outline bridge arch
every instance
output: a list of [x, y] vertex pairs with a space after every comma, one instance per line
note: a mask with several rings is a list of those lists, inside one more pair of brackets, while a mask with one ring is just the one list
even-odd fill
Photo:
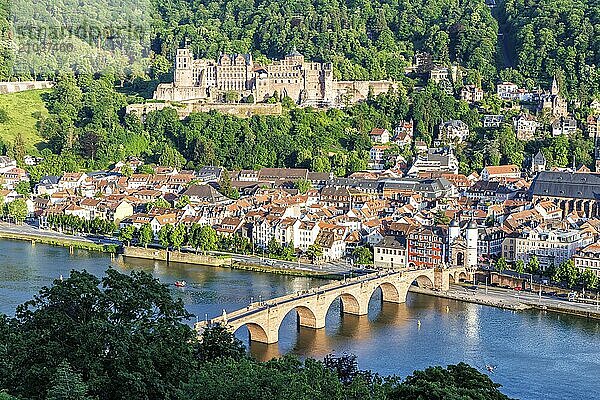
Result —
[[434, 283], [431, 278], [427, 275], [426, 274], [422, 274], [415, 277], [412, 282], [413, 285], [416, 284], [416, 286], [423, 288], [429, 288], [429, 289], [434, 287]]
[[281, 318], [277, 322], [277, 330], [279, 330], [283, 321], [291, 312], [295, 312], [297, 317], [297, 321], [299, 325], [310, 328], [317, 329], [324, 327], [325, 319], [321, 312], [316, 312], [310, 308], [302, 305], [298, 305], [294, 307], [290, 307], [288, 310], [284, 310], [281, 314]]
[[382, 301], [387, 302], [400, 303], [400, 290], [396, 286], [396, 285], [390, 282], [384, 282], [375, 287], [371, 296], [372, 297], [376, 290], [380, 288], [382, 293]]
[[461, 271], [456, 273], [455, 274], [455, 282], [457, 282], [469, 280], [468, 274], [464, 271]]
[[363, 305], [355, 295], [351, 293], [347, 292], [342, 293], [331, 297], [324, 308], [325, 314], [326, 315], [334, 302], [339, 298], [341, 303], [341, 311], [344, 313], [360, 315], [364, 314], [363, 309], [367, 308], [368, 306]]
[[259, 324], [254, 322], [248, 322], [241, 325], [235, 329], [234, 333], [240, 329], [245, 326], [248, 330], [249, 334], [249, 339], [252, 343], [252, 341], [264, 343], [269, 343], [273, 341], [268, 339], [270, 339], [266, 329]]

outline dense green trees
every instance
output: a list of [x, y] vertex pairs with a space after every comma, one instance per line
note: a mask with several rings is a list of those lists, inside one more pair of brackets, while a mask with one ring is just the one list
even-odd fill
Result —
[[338, 78], [363, 80], [389, 78], [399, 80], [404, 79], [404, 70], [417, 50], [428, 51], [442, 63], [458, 62], [477, 71], [479, 75], [491, 81], [495, 74], [495, 61], [497, 25], [485, 3], [471, 0], [462, 3], [455, 0], [435, 4], [422, 0], [414, 2], [377, 0], [373, 1], [346, 1], [338, 2], [266, 0], [251, 2], [244, 0], [226, 0], [192, 3], [181, 0], [167, 4], [161, 0], [155, 0], [159, 10], [162, 26], [169, 27], [159, 36], [160, 53], [169, 57], [184, 38], [190, 39], [192, 51], [202, 57], [216, 57], [222, 52], [254, 53], [256, 59], [266, 56], [270, 58], [281, 58], [295, 47], [310, 60], [333, 62], [335, 74]]
[[500, 2], [502, 18], [506, 23], [510, 42], [514, 44], [514, 55], [517, 70], [526, 78], [545, 79], [549, 83], [555, 74], [558, 78], [564, 93], [571, 98], [588, 102], [593, 95], [600, 95], [600, 5], [594, 0], [565, 0], [524, 2], [519, 0], [505, 0]]

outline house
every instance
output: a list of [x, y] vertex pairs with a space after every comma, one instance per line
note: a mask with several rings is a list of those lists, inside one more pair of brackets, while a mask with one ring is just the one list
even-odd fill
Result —
[[492, 128], [499, 128], [504, 121], [505, 118], [504, 115], [499, 115], [489, 114], [483, 116], [483, 127], [487, 129]]
[[553, 265], [557, 266], [571, 258], [579, 248], [587, 246], [589, 241], [582, 235], [581, 231], [573, 229], [549, 229], [539, 226], [535, 228], [524, 228], [506, 236], [503, 242], [502, 255], [507, 261], [512, 262], [519, 260], [523, 260], [526, 264], [535, 255], [539, 261], [541, 269], [544, 270]]
[[88, 175], [84, 173], [76, 172], [71, 173], [64, 173], [62, 177], [60, 177], [58, 184], [59, 190], [68, 190], [77, 188], [83, 184], [88, 177]]
[[149, 222], [153, 232], [154, 232], [155, 236], [157, 235], [161, 228], [167, 225], [175, 225], [178, 221], [177, 215], [174, 213], [165, 213], [167, 214], [155, 215]]
[[414, 124], [412, 119], [409, 121], [402, 121], [398, 124], [394, 130], [394, 137], [393, 141], [401, 147], [403, 147], [411, 144], [413, 140], [414, 130]]
[[258, 181], [263, 182], [276, 183], [280, 184], [283, 182], [295, 182], [302, 179], [306, 180], [308, 176], [308, 169], [294, 168], [262, 168], [258, 174]]
[[344, 234], [344, 228], [335, 226], [323, 229], [320, 230], [315, 241], [315, 245], [319, 246], [322, 250], [322, 254], [321, 261], [328, 262], [335, 261], [343, 258], [346, 252], [343, 234]]
[[445, 67], [436, 67], [430, 70], [430, 80], [438, 84], [443, 81], [450, 81], [451, 74], [450, 73], [449, 69]]
[[9, 169], [5, 169], [4, 172], [0, 173], [0, 179], [3, 188], [12, 190], [17, 186], [19, 182], [23, 181], [27, 182], [29, 179], [25, 170], [18, 167], [6, 167]]
[[373, 246], [374, 260], [374, 268], [384, 269], [389, 268], [389, 269], [406, 268], [408, 267], [407, 246], [406, 237], [397, 236], [385, 236], [379, 243]]
[[536, 174], [542, 171], [545, 171], [547, 161], [541, 150], [538, 150], [538, 151], [532, 159], [531, 168], [530, 170], [532, 174]]
[[600, 136], [600, 116], [591, 115], [587, 117], [586, 124], [586, 132], [588, 137], [593, 138]]
[[196, 174], [197, 178], [201, 181], [206, 182], [218, 182], [221, 178], [222, 172], [223, 174], [224, 169], [223, 167], [213, 166], [203, 166]]
[[0, 156], [0, 173], [13, 167], [17, 167], [17, 161], [7, 156]]
[[385, 144], [389, 142], [390, 140], [390, 132], [386, 129], [377, 128], [373, 128], [369, 135], [371, 139], [372, 142], [376, 143]]
[[541, 125], [536, 119], [535, 117], [529, 114], [521, 114], [519, 117], [513, 118], [513, 122], [516, 133], [517, 139], [525, 141], [528, 141], [533, 139], [535, 135], [536, 131]]
[[370, 160], [369, 167], [377, 170], [381, 170], [385, 168], [386, 159], [385, 155], [385, 151], [391, 147], [387, 145], [373, 145], [369, 152]]
[[481, 173], [481, 179], [484, 181], [490, 181], [508, 179], [517, 179], [521, 177], [521, 172], [519, 167], [511, 164], [511, 165], [490, 166], [484, 167]]
[[483, 100], [484, 93], [482, 89], [474, 85], [465, 85], [461, 90], [460, 95], [460, 99], [469, 103], [479, 102]]
[[519, 89], [517, 85], [511, 82], [502, 82], [497, 84], [497, 94], [501, 99], [506, 100], [514, 100], [518, 99], [518, 91]]
[[469, 133], [469, 129], [467, 125], [463, 121], [459, 120], [451, 120], [443, 123], [439, 127], [440, 140], [451, 141], [457, 141], [461, 142], [467, 139]]
[[565, 117], [561, 116], [553, 121], [551, 126], [552, 130], [552, 136], [558, 136], [563, 135], [567, 136], [576, 132], [577, 128], [577, 123], [575, 119], [571, 117]]
[[182, 195], [189, 197], [191, 203], [205, 203], [214, 204], [221, 203], [227, 201], [227, 198], [220, 193], [210, 185], [206, 184], [193, 184], [188, 187]]
[[582, 274], [586, 270], [590, 270], [600, 279], [600, 242], [596, 242], [580, 250], [574, 254], [572, 258], [575, 266]]
[[320, 228], [318, 223], [314, 221], [302, 221], [295, 227], [294, 232], [294, 245], [302, 251], [306, 251], [308, 247], [314, 244], [318, 235]]
[[433, 148], [428, 150], [425, 154], [418, 155], [408, 172], [408, 175], [415, 176], [422, 172], [434, 172], [439, 171], [457, 174], [459, 165], [457, 158], [449, 148]]

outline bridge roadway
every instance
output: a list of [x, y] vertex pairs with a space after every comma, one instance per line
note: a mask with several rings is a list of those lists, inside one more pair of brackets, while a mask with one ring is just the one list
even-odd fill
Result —
[[469, 278], [471, 274], [463, 267], [456, 268], [388, 270], [335, 282], [320, 287], [294, 293], [266, 301], [252, 303], [245, 308], [197, 323], [195, 327], [200, 334], [206, 327], [215, 324], [226, 325], [233, 333], [244, 325], [249, 329], [250, 340], [268, 344], [278, 342], [278, 332], [282, 321], [290, 311], [295, 310], [298, 318], [298, 325], [315, 329], [325, 328], [326, 315], [331, 305], [339, 297], [341, 301], [342, 312], [357, 315], [367, 315], [370, 298], [379, 287], [382, 292], [382, 302], [405, 303], [409, 287], [415, 281], [419, 286], [448, 291], [449, 283]]

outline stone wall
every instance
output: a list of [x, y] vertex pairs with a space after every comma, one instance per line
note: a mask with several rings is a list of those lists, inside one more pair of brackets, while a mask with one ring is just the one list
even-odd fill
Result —
[[163, 249], [159, 249], [138, 247], [133, 247], [123, 246], [123, 256], [128, 257], [159, 261], [190, 264], [197, 265], [218, 266], [227, 267], [231, 266], [231, 258], [222, 258], [206, 255], [202, 255], [193, 253], [174, 251], [168, 251]]
[[52, 88], [54, 84], [52, 81], [23, 81], [21, 82], [0, 82], [0, 94], [4, 94], [13, 93], [30, 90], [41, 89], [45, 89]]
[[174, 108], [182, 120], [187, 117], [193, 112], [208, 112], [214, 110], [226, 114], [232, 115], [241, 118], [245, 118], [254, 115], [281, 115], [282, 111], [282, 107], [280, 103], [274, 104], [268, 104], [264, 103], [252, 104], [238, 103], [234, 104], [222, 103], [192, 103], [174, 104], [166, 102], [164, 103], [154, 103], [132, 104], [127, 106], [126, 112], [137, 115], [143, 120], [149, 112], [154, 111], [161, 110], [168, 107]]

